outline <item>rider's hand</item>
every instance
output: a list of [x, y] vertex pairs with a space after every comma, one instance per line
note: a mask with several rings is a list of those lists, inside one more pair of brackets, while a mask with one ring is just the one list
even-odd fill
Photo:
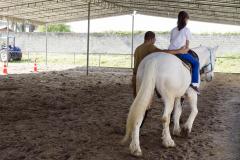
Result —
[[184, 54], [188, 53], [189, 49], [190, 48], [186, 48], [185, 45], [183, 48], [182, 46], [179, 50], [179, 53]]

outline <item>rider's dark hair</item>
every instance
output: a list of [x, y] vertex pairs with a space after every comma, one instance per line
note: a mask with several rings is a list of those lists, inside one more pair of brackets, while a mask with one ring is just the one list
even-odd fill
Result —
[[188, 13], [184, 11], [180, 11], [178, 15], [178, 17], [177, 26], [179, 31], [184, 28], [187, 24], [186, 25], [186, 20], [190, 18], [189, 17]]
[[147, 31], [145, 34], [144, 38], [145, 42], [146, 40], [150, 40], [155, 38], [155, 33], [151, 31]]

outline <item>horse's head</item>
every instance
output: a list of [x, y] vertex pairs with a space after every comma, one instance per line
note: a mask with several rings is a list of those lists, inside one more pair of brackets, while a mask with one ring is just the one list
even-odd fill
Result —
[[211, 81], [213, 78], [214, 74], [214, 70], [216, 59], [216, 52], [218, 48], [218, 46], [212, 48], [210, 47], [200, 46], [202, 47], [195, 48], [196, 50], [197, 55], [198, 53], [200, 64], [200, 72], [202, 76], [203, 74], [206, 81]]

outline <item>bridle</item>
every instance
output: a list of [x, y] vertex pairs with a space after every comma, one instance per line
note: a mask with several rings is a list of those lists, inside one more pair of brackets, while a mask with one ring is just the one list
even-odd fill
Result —
[[[208, 50], [210, 54], [209, 58], [210, 60], [210, 61], [207, 65], [203, 66], [201, 70], [200, 69], [200, 74], [205, 74], [206, 78], [207, 76], [207, 74], [213, 71], [214, 67], [213, 69], [212, 58], [212, 50], [208, 48]], [[209, 67], [207, 66], [210, 66], [210, 70], [205, 70]], [[212, 79], [211, 77], [211, 79], [210, 82]]]

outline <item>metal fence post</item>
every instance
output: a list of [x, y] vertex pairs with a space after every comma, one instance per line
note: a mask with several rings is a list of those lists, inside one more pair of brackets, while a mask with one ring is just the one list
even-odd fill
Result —
[[99, 68], [101, 65], [101, 54], [99, 54]]
[[45, 64], [47, 68], [48, 61], [47, 57], [48, 59], [48, 36], [47, 38], [48, 34], [48, 30], [47, 32], [48, 26], [47, 22], [45, 25], [46, 32], [45, 36], [46, 40], [46, 45], [45, 43], [46, 47], [46, 52], [45, 50], [46, 54], [45, 56], [46, 60], [45, 58]]
[[29, 51], [27, 51], [28, 57], [28, 63], [30, 63], [30, 60]]
[[133, 54], [134, 50], [133, 52], [134, 48], [134, 22], [135, 18], [134, 20], [136, 12], [135, 10], [132, 15], [132, 40], [131, 53], [131, 68], [133, 68], [133, 55], [134, 53]]
[[[7, 50], [7, 65], [8, 67], [8, 63], [9, 51], [9, 20], [7, 18], [7, 48], [6, 46]], [[11, 58], [11, 57], [10, 56], [10, 58]]]
[[74, 66], [75, 64], [75, 51], [74, 53]]

